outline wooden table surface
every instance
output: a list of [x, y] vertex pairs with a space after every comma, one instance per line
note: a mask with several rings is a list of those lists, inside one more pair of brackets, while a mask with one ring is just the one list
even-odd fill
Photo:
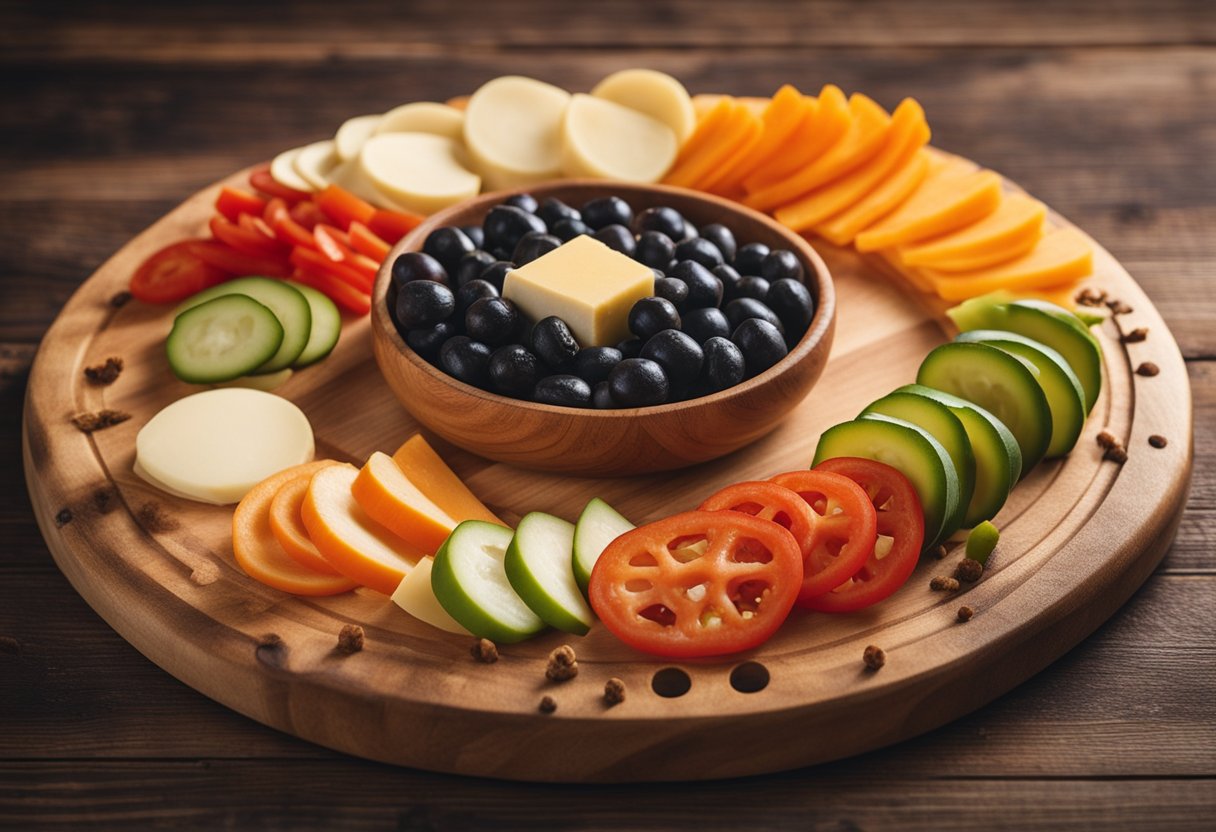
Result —
[[[803, 829], [1210, 828], [1216, 800], [1216, 212], [1216, 9], [1210, 0], [1070, 2], [782, 2], [410, 3], [226, 3], [3, 3], [0, 9], [0, 440], [0, 827], [328, 828], [798, 828]], [[57, 570], [34, 522], [21, 473], [20, 428], [25, 382], [40, 337], [70, 294], [114, 250], [194, 190], [284, 148], [326, 137], [345, 117], [465, 93], [497, 74], [518, 72], [583, 90], [611, 70], [635, 64], [670, 71], [694, 90], [766, 95], [786, 81], [811, 91], [828, 81], [870, 94], [887, 107], [910, 95], [923, 102], [939, 145], [1001, 171], [1094, 235], [1137, 277], [1166, 318], [1188, 362], [1195, 406], [1195, 474], [1180, 533], [1160, 569], [1114, 618], [1051, 668], [980, 711], [903, 745], [811, 769], [724, 783], [623, 787], [521, 785], [397, 769], [346, 757], [263, 727], [195, 693], [147, 661], [92, 612]], [[815, 737], [781, 737], [756, 742], [815, 742]]]

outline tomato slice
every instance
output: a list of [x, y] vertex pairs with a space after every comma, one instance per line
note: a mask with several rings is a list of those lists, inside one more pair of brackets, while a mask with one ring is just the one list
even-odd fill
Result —
[[812, 603], [814, 599], [830, 591], [847, 581], [863, 566], [874, 551], [877, 533], [876, 512], [865, 491], [847, 476], [816, 470], [800, 470], [771, 477], [771, 482], [796, 492], [817, 515], [813, 537], [804, 547], [804, 578], [798, 601], [799, 606], [817, 609]]
[[267, 202], [252, 193], [225, 186], [221, 190], [215, 205], [217, 211], [231, 222], [237, 222], [241, 214], [262, 215], [266, 208]]
[[129, 288], [133, 297], [148, 303], [169, 303], [176, 302], [227, 280], [230, 276], [227, 272], [201, 260], [192, 250], [192, 244], [206, 241], [195, 240], [175, 243], [158, 251], [145, 260], [137, 269], [132, 277]]
[[832, 591], [816, 597], [807, 604], [809, 608], [831, 612], [842, 612], [860, 609], [887, 598], [908, 580], [918, 563], [924, 540], [924, 516], [917, 492], [906, 476], [895, 468], [873, 460], [856, 458], [838, 458], [822, 462], [814, 471], [835, 473], [846, 476], [861, 486], [876, 509], [878, 538], [874, 551], [859, 571], [847, 582]]
[[270, 197], [278, 197], [290, 202], [296, 202], [310, 199], [312, 194], [285, 186], [277, 182], [270, 173], [269, 167], [261, 167], [250, 173], [250, 184], [256, 190]]
[[607, 629], [627, 644], [641, 651], [671, 658], [689, 658], [727, 654], [754, 648], [768, 639], [786, 618], [797, 595], [802, 576], [802, 556], [797, 542], [789, 531], [774, 522], [732, 511], [693, 511], [676, 515], [637, 528], [615, 539], [602, 553], [592, 571], [588, 592], [591, 605]]
[[713, 511], [728, 510], [744, 513], [777, 523], [791, 532], [799, 544], [804, 556], [804, 568], [807, 549], [815, 534], [816, 516], [807, 503], [796, 492], [772, 482], [760, 481], [748, 481], [729, 485], [709, 497], [697, 509], [701, 511]]
[[363, 224], [356, 221], [352, 223], [348, 232], [351, 246], [356, 251], [370, 258], [380, 264], [388, 255], [391, 249], [389, 243], [382, 239]]
[[420, 215], [396, 211], [377, 209], [369, 220], [364, 221], [370, 230], [391, 245], [395, 244], [420, 224], [425, 218]]
[[367, 224], [378, 210], [374, 206], [339, 186], [331, 184], [313, 198], [315, 203], [329, 218], [343, 229], [348, 228], [353, 220]]
[[195, 240], [188, 243], [191, 252], [199, 259], [234, 276], [257, 275], [275, 277], [286, 277], [290, 272], [289, 266], [279, 257], [263, 255], [252, 255], [237, 250], [216, 240]]

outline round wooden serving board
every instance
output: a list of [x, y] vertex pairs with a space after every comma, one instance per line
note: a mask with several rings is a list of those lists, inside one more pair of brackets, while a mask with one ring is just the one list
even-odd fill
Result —
[[[314, 742], [363, 757], [432, 770], [524, 780], [571, 781], [692, 780], [759, 773], [841, 758], [922, 733], [985, 704], [1049, 664], [1108, 618], [1151, 573], [1174, 535], [1188, 487], [1192, 458], [1190, 389], [1184, 363], [1163, 321], [1136, 283], [1108, 253], [1096, 247], [1096, 274], [1088, 282], [1135, 308], [1099, 329], [1106, 358], [1104, 391], [1075, 450], [1064, 460], [1041, 465], [1019, 485], [997, 520], [1003, 537], [981, 581], [954, 595], [929, 591], [931, 577], [952, 572], [959, 551], [941, 563], [927, 556], [900, 592], [870, 611], [836, 616], [795, 612], [774, 638], [752, 654], [711, 661], [668, 663], [631, 651], [598, 626], [584, 639], [551, 632], [529, 642], [500, 648], [501, 660], [488, 666], [469, 657], [470, 639], [433, 630], [367, 589], [328, 599], [294, 598], [247, 578], [231, 553], [231, 510], [180, 500], [153, 489], [132, 473], [135, 435], [154, 412], [197, 389], [173, 378], [163, 353], [170, 311], [133, 302], [112, 306], [139, 261], [169, 242], [202, 233], [219, 185], [191, 198], [127, 245], [81, 287], [45, 336], [30, 377], [24, 423], [26, 476], [37, 519], [60, 568], [90, 605], [141, 653], [190, 686], [253, 719]], [[835, 274], [839, 312], [832, 357], [818, 385], [775, 432], [740, 452], [681, 472], [631, 479], [595, 480], [536, 473], [482, 460], [438, 442], [437, 449], [485, 502], [508, 522], [536, 509], [573, 520], [590, 497], [601, 496], [638, 523], [691, 508], [720, 485], [808, 466], [821, 429], [855, 416], [864, 405], [912, 379], [924, 354], [949, 337], [941, 313], [854, 255], [817, 244]], [[417, 429], [376, 371], [367, 318], [348, 322], [335, 354], [277, 390], [305, 410], [317, 432], [318, 454], [361, 463], [374, 450], [392, 451]], [[563, 642], [576, 649], [581, 673], [561, 685], [544, 679], [545, 656]], [[124, 424], [86, 435], [72, 426], [72, 416], [105, 407], [133, 414]], [[127, 368], [111, 387], [88, 385], [82, 369], [121, 356]], [[671, 666], [691, 679], [686, 694], [668, 698], [654, 692], [656, 672]], [[349, 622], [364, 626], [367, 646], [349, 657], [335, 651], [338, 631]], [[1104, 461], [1094, 437], [1107, 428], [1129, 448], [1126, 465]], [[626, 682], [627, 701], [609, 709], [601, 699], [609, 676]], [[869, 643], [886, 650], [886, 667], [870, 673], [861, 662]], [[757, 662], [733, 677], [744, 688], [768, 671], [767, 687], [747, 694], [732, 686], [732, 672], [744, 662]], [[1124, 345], [1118, 331], [1145, 326], [1147, 341]], [[1146, 359], [1161, 367], [1157, 377], [1135, 376], [1133, 368]], [[544, 694], [557, 700], [557, 712], [545, 716], [536, 707]], [[976, 611], [970, 623], [958, 623], [955, 612], [965, 603]], [[1163, 450], [1149, 447], [1152, 433], [1170, 440]]]

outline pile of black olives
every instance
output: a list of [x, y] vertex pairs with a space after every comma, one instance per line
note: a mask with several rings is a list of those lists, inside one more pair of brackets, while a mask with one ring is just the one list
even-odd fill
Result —
[[[718, 223], [697, 228], [672, 207], [650, 207], [636, 214], [626, 201], [616, 196], [591, 200], [577, 209], [559, 200], [519, 194], [490, 210], [481, 226], [442, 227], [429, 234], [422, 251], [403, 254], [394, 261], [388, 309], [404, 340], [420, 355], [460, 381], [509, 397], [572, 407], [620, 408], [650, 406], [702, 396], [733, 386], [774, 366], [802, 338], [815, 314], [815, 299], [807, 287], [802, 263], [793, 252], [752, 242], [738, 247], [733, 231]], [[614, 346], [581, 347], [565, 322], [554, 316], [531, 322], [501, 293], [507, 271], [532, 261], [584, 233], [655, 270], [655, 295], [637, 301], [629, 313], [630, 338]]]

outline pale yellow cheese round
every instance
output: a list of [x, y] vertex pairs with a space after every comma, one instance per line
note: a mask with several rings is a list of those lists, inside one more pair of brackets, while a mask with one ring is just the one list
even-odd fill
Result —
[[280, 470], [312, 460], [314, 453], [314, 435], [306, 415], [292, 402], [267, 392], [240, 388], [207, 390], [181, 399], [160, 410], [138, 433], [136, 439], [136, 473], [154, 484], [180, 496], [220, 505], [238, 502], [254, 485]]
[[377, 126], [384, 117], [379, 114], [353, 117], [347, 120], [340, 126], [334, 138], [335, 151], [342, 163], [356, 158], [364, 143], [374, 132]]
[[295, 170], [294, 162], [304, 148], [298, 147], [280, 152], [272, 161], [270, 169], [271, 177], [279, 184], [303, 192], [311, 192], [316, 189]]
[[678, 149], [675, 133], [664, 124], [638, 111], [607, 100], [577, 93], [567, 108], [563, 124], [562, 170], [567, 176], [612, 179], [649, 183], [658, 181], [674, 162]]
[[460, 635], [470, 635], [469, 631], [450, 616], [437, 599], [432, 588], [431, 579], [433, 559], [429, 557], [420, 559], [413, 569], [407, 572], [396, 590], [391, 597], [392, 602], [413, 617], [444, 631]]
[[352, 193], [379, 208], [391, 210], [406, 210], [377, 187], [362, 169], [360, 159], [356, 157], [337, 166], [329, 175], [330, 182]]
[[648, 69], [627, 69], [612, 74], [602, 80], [592, 91], [593, 96], [605, 99], [641, 112], [667, 125], [675, 133], [677, 144], [682, 144], [692, 133], [696, 125], [696, 117], [691, 99], [685, 87], [675, 78], [664, 73]]
[[425, 133], [389, 133], [371, 137], [365, 145], [360, 156], [361, 168], [375, 186], [395, 202], [409, 210], [429, 215], [456, 202], [476, 196], [480, 192], [481, 178], [469, 169], [467, 157], [462, 147], [452, 139]]
[[374, 130], [374, 134], [409, 132], [434, 134], [457, 140], [462, 140], [464, 127], [465, 115], [461, 110], [447, 105], [431, 102], [414, 102], [397, 107], [385, 114]]
[[312, 190], [322, 190], [329, 185], [328, 175], [339, 162], [335, 149], [335, 143], [331, 140], [325, 140], [302, 147], [292, 162], [294, 169], [298, 175], [310, 184]]
[[504, 76], [486, 83], [471, 96], [465, 114], [464, 138], [475, 168], [482, 176], [489, 190], [527, 186], [560, 176], [562, 120], [571, 96], [561, 88], [532, 79], [518, 76]]

